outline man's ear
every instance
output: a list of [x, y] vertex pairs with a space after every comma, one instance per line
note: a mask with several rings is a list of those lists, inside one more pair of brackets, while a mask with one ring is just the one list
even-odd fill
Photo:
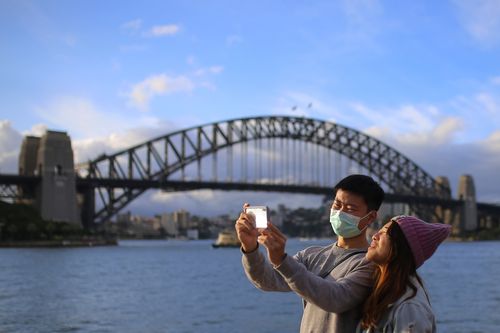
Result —
[[366, 225], [371, 225], [376, 219], [378, 215], [378, 212], [376, 210], [372, 210], [369, 215], [370, 218], [368, 224]]
[[[358, 227], [361, 230], [367, 227], [373, 223], [376, 219], [378, 215], [377, 216], [377, 211], [373, 210], [374, 211], [371, 211], [363, 221]], [[365, 220], [367, 221], [364, 221]]]

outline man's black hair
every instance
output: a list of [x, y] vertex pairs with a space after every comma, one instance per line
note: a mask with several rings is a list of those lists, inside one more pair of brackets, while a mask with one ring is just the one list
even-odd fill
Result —
[[369, 210], [378, 210], [383, 202], [385, 196], [385, 192], [377, 182], [372, 178], [368, 176], [359, 174], [355, 174], [346, 177], [339, 181], [334, 188], [334, 197], [339, 189], [361, 196], [364, 200], [367, 205]]

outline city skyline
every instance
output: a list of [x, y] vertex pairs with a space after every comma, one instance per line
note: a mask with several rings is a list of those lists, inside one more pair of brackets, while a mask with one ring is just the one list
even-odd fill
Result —
[[[500, 104], [500, 2], [491, 0], [474, 1], [408, 2], [360, 1], [316, 1], [311, 4], [276, 2], [233, 3], [229, 1], [199, 2], [148, 1], [136, 7], [132, 2], [60, 1], [5, 1], [0, 4], [2, 52], [0, 56], [2, 108], [0, 112], [0, 173], [15, 173], [23, 134], [39, 135], [46, 129], [66, 131], [72, 138], [76, 163], [120, 150], [175, 130], [233, 118], [267, 115], [305, 116], [335, 122], [364, 132], [399, 150], [433, 176], [448, 176], [454, 195], [462, 174], [473, 175], [479, 202], [500, 202]], [[148, 191], [128, 208], [139, 214], [164, 209], [184, 209], [194, 211], [197, 206], [214, 214], [237, 212], [240, 206], [229, 207], [226, 193], [203, 191], [165, 195], [158, 191]], [[232, 203], [259, 197], [271, 206], [291, 200], [304, 206], [319, 205], [322, 198], [305, 195], [257, 194], [230, 193]]]

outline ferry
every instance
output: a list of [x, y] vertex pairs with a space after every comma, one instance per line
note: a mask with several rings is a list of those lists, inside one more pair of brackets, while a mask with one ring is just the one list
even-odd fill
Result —
[[223, 247], [240, 247], [241, 245], [238, 239], [235, 231], [231, 230], [224, 230], [224, 231], [219, 232], [217, 240], [212, 245], [212, 247], [216, 248]]

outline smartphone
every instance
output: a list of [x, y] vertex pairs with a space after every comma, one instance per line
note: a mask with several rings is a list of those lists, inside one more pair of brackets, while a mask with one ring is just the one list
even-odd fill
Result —
[[258, 229], [266, 229], [267, 227], [267, 220], [268, 222], [267, 212], [268, 210], [266, 206], [250, 206], [246, 208], [245, 212], [253, 217], [255, 221], [255, 227]]

